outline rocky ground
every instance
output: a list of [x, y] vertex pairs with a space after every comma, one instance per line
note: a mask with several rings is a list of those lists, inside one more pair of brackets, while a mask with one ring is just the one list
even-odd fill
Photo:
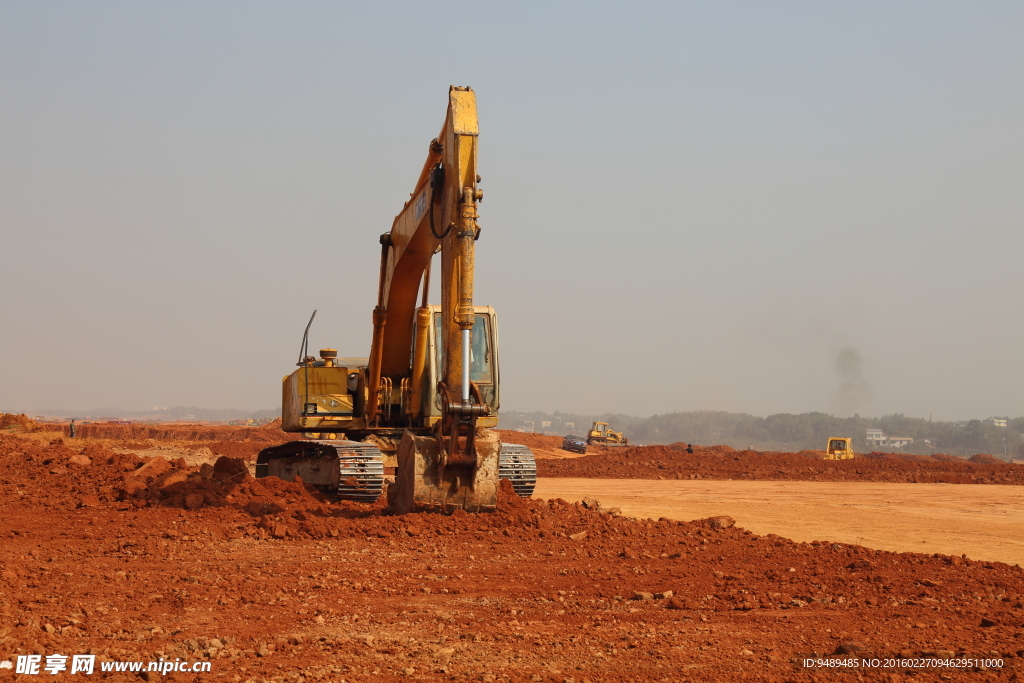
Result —
[[[1024, 654], [1024, 573], [1019, 567], [952, 556], [893, 553], [831, 542], [797, 543], [736, 528], [727, 517], [684, 522], [625, 519], [589, 504], [519, 499], [505, 487], [496, 514], [386, 516], [381, 506], [331, 502], [297, 484], [250, 477], [244, 461], [224, 456], [203, 465], [148, 455], [158, 444], [132, 450], [38, 432], [0, 435], [0, 660], [23, 654], [95, 654], [99, 661], [210, 660], [210, 674], [169, 673], [173, 680], [274, 681], [464, 680], [525, 681], [686, 681], [1019, 680]], [[850, 671], [804, 669], [804, 657], [837, 653], [954, 657], [959, 654], [1001, 659], [1004, 667], [913, 671], [905, 667]], [[96, 673], [112, 680], [136, 680], [138, 673]], [[26, 679], [0, 668], [0, 677]]]

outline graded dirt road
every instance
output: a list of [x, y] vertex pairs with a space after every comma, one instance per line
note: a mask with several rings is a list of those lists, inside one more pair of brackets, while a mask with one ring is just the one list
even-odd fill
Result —
[[825, 540], [892, 551], [963, 555], [976, 559], [1024, 565], [1024, 488], [1019, 486], [952, 484], [890, 484], [870, 482], [726, 481], [687, 481], [620, 479], [541, 478], [534, 495], [540, 499], [561, 498], [572, 503], [591, 495], [604, 505], [618, 507], [628, 516], [657, 519], [661, 517], [685, 521], [719, 515], [733, 516], [739, 526], [762, 535], [771, 533], [798, 541]]

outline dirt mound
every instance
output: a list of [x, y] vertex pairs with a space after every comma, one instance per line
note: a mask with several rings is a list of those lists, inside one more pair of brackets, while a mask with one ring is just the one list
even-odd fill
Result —
[[933, 460], [941, 462], [946, 462], [961, 463], [967, 459], [962, 457], [952, 455], [942, 454], [934, 454], [930, 456]]
[[688, 448], [695, 453], [699, 452], [706, 455], [724, 455], [736, 453], [736, 449], [726, 445], [703, 446], [694, 444], [688, 444], [684, 442], [676, 442], [666, 446], [650, 446], [642, 448], [664, 448], [673, 451], [687, 451]]
[[[773, 535], [758, 536], [735, 526], [727, 516], [687, 522], [627, 519], [600, 511], [601, 505], [519, 499], [503, 481], [495, 514], [384, 514], [382, 504], [334, 503], [298, 482], [250, 478], [245, 462], [227, 456], [201, 468], [186, 468], [184, 461], [142, 457], [57, 438], [49, 442], [0, 434], [0, 646], [5, 656], [93, 653], [99, 661], [206, 661], [215, 675], [251, 680], [366, 681], [443, 680], [526, 681], [753, 680], [772, 682], [817, 680], [792, 662], [854, 647], [880, 657], [967, 654], [1003, 657], [1005, 678], [1017, 664], [1024, 618], [1024, 572], [1018, 567], [951, 556], [885, 552], [831, 542], [796, 543]], [[729, 463], [766, 456], [741, 452], [691, 457]], [[878, 459], [880, 466], [906, 467], [919, 464]], [[819, 460], [788, 454], [806, 466], [821, 465]], [[137, 681], [137, 675], [124, 673], [110, 680]]]
[[[155, 425], [104, 423], [76, 424], [76, 434], [78, 438], [109, 439], [138, 442], [148, 440], [197, 442], [208, 441], [254, 442], [271, 445], [291, 440], [294, 436], [280, 430], [280, 420], [258, 427], [252, 427], [217, 425], [201, 425], [179, 424]], [[69, 425], [53, 425], [58, 430], [69, 436]]]
[[976, 454], [968, 458], [970, 462], [978, 464], [989, 465], [1006, 464], [1005, 462], [991, 455], [985, 454]]
[[947, 462], [963, 461], [963, 459], [950, 460], [951, 456], [946, 456], [939, 453], [940, 457], [918, 454], [882, 452], [873, 451], [858, 457], [875, 460], [899, 460], [913, 462], [932, 462], [936, 461]]
[[11, 432], [31, 433], [34, 432], [51, 431], [50, 427], [54, 427], [54, 431], [58, 428], [53, 425], [47, 425], [38, 423], [29, 418], [24, 414], [18, 414], [0, 413], [0, 430], [5, 430]]
[[717, 445], [713, 446], [693, 446], [695, 452], [699, 452], [711, 455], [729, 455], [739, 452], [727, 445]]
[[606, 450], [579, 458], [560, 460], [538, 460], [538, 475], [542, 477], [583, 477], [661, 479], [728, 479], [953, 483], [1024, 484], [1024, 469], [998, 460], [967, 460], [950, 456], [938, 457], [874, 452], [848, 460], [823, 460], [821, 451], [803, 451], [796, 453], [738, 451], [726, 446], [694, 447], [692, 455], [675, 444], [668, 446], [647, 446]]
[[[260, 441], [230, 441], [223, 440], [205, 444], [214, 454], [228, 456], [235, 458], [241, 458], [250, 461], [254, 461], [259, 452], [270, 445], [268, 442]], [[297, 435], [289, 435], [287, 440], [291, 440]]]
[[522, 432], [507, 430], [496, 430], [500, 436], [502, 443], [520, 444], [532, 448], [550, 450], [558, 449], [562, 446], [563, 437], [531, 433]]

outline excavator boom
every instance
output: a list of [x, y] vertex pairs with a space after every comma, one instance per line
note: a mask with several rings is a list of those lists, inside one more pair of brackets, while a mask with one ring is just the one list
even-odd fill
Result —
[[[408, 322], [413, 319], [420, 284], [437, 249], [441, 247], [442, 332], [445, 351], [443, 379], [449, 390], [464, 396], [470, 389], [463, 386], [466, 372], [463, 358], [464, 334], [474, 327], [473, 292], [475, 242], [479, 235], [476, 206], [484, 194], [478, 189], [477, 156], [478, 125], [475, 94], [470, 88], [450, 88], [447, 116], [439, 136], [431, 141], [427, 158], [410, 199], [395, 219], [391, 231], [381, 236], [382, 252], [378, 305], [374, 313], [374, 345], [371, 349], [370, 386], [377, 386], [380, 377], [401, 377], [408, 372], [410, 352], [413, 348], [413, 328]], [[379, 405], [371, 395], [368, 413], [372, 414]], [[422, 347], [416, 350], [422, 354], [427, 348]]]

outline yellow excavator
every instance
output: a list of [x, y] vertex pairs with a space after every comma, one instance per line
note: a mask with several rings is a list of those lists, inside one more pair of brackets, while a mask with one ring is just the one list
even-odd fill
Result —
[[[488, 512], [496, 507], [499, 478], [509, 479], [519, 496], [531, 496], [537, 478], [533, 453], [526, 446], [501, 443], [497, 432], [499, 400], [498, 326], [494, 308], [473, 304], [475, 245], [481, 234], [477, 210], [483, 196], [477, 166], [478, 123], [475, 94], [470, 87], [450, 87], [446, 119], [438, 137], [430, 142], [428, 155], [411, 194], [388, 232], [380, 236], [380, 270], [369, 357], [339, 357], [334, 349], [321, 349], [319, 359], [308, 354], [309, 321], [304, 335], [297, 369], [283, 379], [282, 429], [308, 437], [263, 450], [257, 458], [256, 477], [274, 476], [313, 485], [342, 499], [375, 501], [382, 491], [386, 468], [395, 467], [395, 482], [388, 487], [388, 508], [399, 514], [415, 510]], [[440, 305], [428, 304], [432, 258], [441, 252]]]
[[587, 435], [587, 445], [592, 444], [606, 446], [624, 446], [628, 445], [628, 439], [624, 437], [622, 432], [617, 432], [611, 429], [608, 423], [595, 421]]

